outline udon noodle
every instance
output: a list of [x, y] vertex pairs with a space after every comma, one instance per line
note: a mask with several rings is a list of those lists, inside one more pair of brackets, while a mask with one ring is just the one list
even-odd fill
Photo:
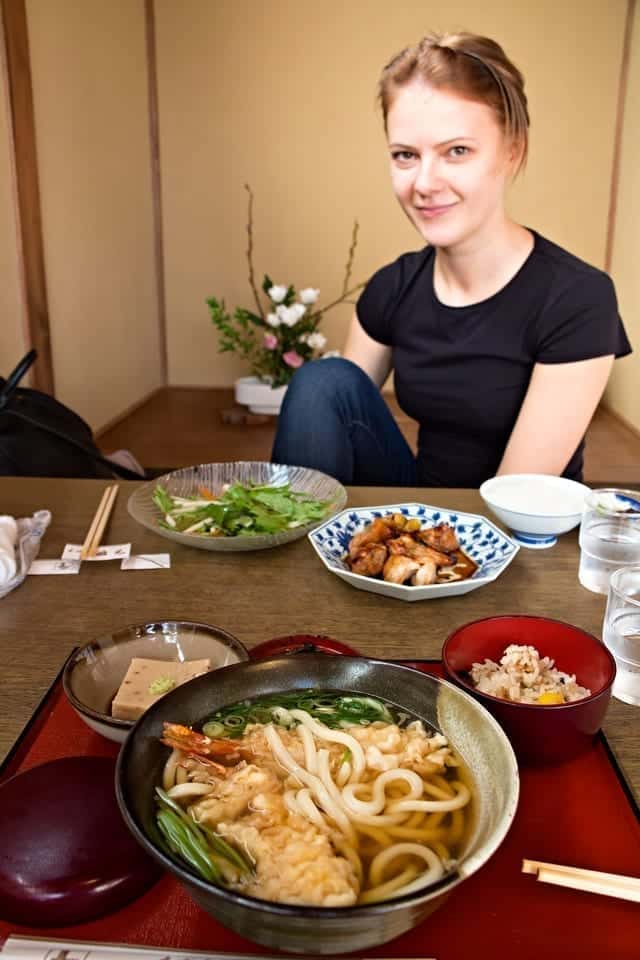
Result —
[[176, 725], [166, 724], [163, 742], [174, 747], [164, 766], [163, 790], [209, 838], [215, 836], [239, 854], [239, 863], [251, 866], [243, 870], [225, 856], [210, 854], [224, 886], [250, 896], [283, 903], [331, 907], [373, 903], [411, 893], [437, 881], [452, 867], [463, 848], [468, 831], [472, 805], [468, 776], [443, 735], [425, 729], [420, 720], [402, 724], [381, 720], [334, 729], [302, 709], [279, 709], [276, 722], [248, 724], [239, 739], [215, 740]]

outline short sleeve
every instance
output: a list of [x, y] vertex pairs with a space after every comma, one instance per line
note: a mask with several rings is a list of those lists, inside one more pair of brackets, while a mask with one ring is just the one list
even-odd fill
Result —
[[572, 362], [610, 355], [621, 357], [631, 353], [631, 347], [619, 314], [614, 286], [609, 276], [600, 270], [592, 269], [575, 275], [562, 292], [543, 310], [539, 319], [536, 361], [546, 364]]
[[392, 346], [392, 327], [391, 322], [392, 306], [396, 299], [400, 280], [400, 273], [397, 261], [378, 270], [369, 281], [357, 301], [356, 310], [360, 324], [367, 335], [376, 341], [387, 346]]

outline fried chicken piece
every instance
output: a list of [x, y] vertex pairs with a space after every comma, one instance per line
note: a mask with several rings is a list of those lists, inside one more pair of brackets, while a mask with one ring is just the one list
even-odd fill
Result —
[[403, 555], [415, 560], [420, 564], [427, 561], [435, 562], [436, 566], [451, 565], [451, 558], [445, 553], [440, 552], [426, 545], [415, 540], [414, 537], [408, 534], [404, 534], [399, 537], [390, 540], [387, 544], [389, 551], [392, 555]]
[[412, 549], [414, 542], [411, 536], [403, 534], [388, 541], [387, 546], [391, 555], [396, 555], [407, 556], [407, 549]]
[[451, 553], [459, 548], [459, 544], [454, 529], [448, 524], [443, 522], [431, 528], [421, 529], [417, 534], [420, 541], [433, 549], [447, 553]]
[[431, 560], [425, 560], [411, 578], [411, 583], [416, 586], [430, 585], [436, 582], [437, 565]]
[[369, 543], [360, 548], [356, 556], [349, 561], [350, 569], [355, 573], [367, 576], [376, 576], [382, 572], [387, 556], [387, 549], [384, 543]]
[[423, 545], [426, 552], [420, 555], [420, 563], [424, 562], [428, 559], [430, 559], [435, 563], [437, 567], [446, 566], [450, 566], [454, 562], [451, 556], [445, 553]]
[[395, 554], [390, 556], [384, 565], [383, 570], [383, 579], [391, 583], [402, 584], [412, 576], [419, 568], [420, 564], [408, 557], [400, 554]]
[[365, 527], [361, 532], [354, 535], [349, 542], [348, 552], [351, 559], [355, 559], [362, 548], [366, 545], [372, 543], [382, 543], [389, 539], [392, 535], [392, 530], [383, 518], [376, 518], [373, 522]]

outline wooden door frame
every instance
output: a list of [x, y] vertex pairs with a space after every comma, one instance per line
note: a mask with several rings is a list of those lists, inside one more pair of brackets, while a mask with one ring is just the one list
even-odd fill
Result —
[[[612, 173], [607, 228], [604, 268], [606, 272], [611, 273], [615, 234], [616, 218], [619, 190], [619, 183], [622, 154], [622, 143], [625, 120], [625, 110], [626, 104], [631, 47], [634, 25], [634, 20], [637, 13], [637, 0], [627, 0], [627, 6], [619, 80], [617, 109], [612, 166]], [[630, 117], [626, 121], [630, 123]]]
[[6, 81], [14, 175], [18, 254], [25, 312], [28, 347], [37, 349], [38, 358], [31, 371], [31, 382], [36, 388], [54, 394], [54, 381], [42, 227], [31, 70], [25, 0], [0, 0], [0, 24], [2, 35], [2, 58]]
[[154, 0], [144, 0], [146, 52], [147, 60], [149, 126], [154, 245], [154, 255], [160, 359], [160, 377], [162, 386], [168, 385], [168, 353], [166, 315], [166, 292], [164, 266], [164, 249], [159, 119], [156, 28]]

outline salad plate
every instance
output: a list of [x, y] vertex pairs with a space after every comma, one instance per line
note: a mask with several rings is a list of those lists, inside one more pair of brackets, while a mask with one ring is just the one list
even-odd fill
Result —
[[[325, 522], [309, 534], [309, 539], [316, 552], [329, 571], [358, 589], [407, 601], [414, 601], [460, 595], [477, 589], [494, 580], [505, 570], [519, 550], [519, 546], [484, 516], [418, 503], [404, 503], [388, 505], [347, 509]], [[346, 560], [350, 539], [375, 520], [391, 514], [400, 514], [407, 519], [419, 520], [423, 528], [445, 523], [452, 528], [462, 549], [477, 565], [475, 572], [467, 579], [417, 586], [404, 583], [391, 583], [377, 577], [361, 575], [350, 570]]]
[[[128, 511], [135, 520], [155, 533], [181, 544], [211, 551], [249, 551], [275, 547], [303, 537], [343, 508], [347, 499], [346, 490], [337, 480], [317, 470], [258, 461], [240, 461], [203, 464], [174, 471], [142, 485], [129, 498]], [[213, 515], [222, 524], [223, 534], [207, 532]]]

